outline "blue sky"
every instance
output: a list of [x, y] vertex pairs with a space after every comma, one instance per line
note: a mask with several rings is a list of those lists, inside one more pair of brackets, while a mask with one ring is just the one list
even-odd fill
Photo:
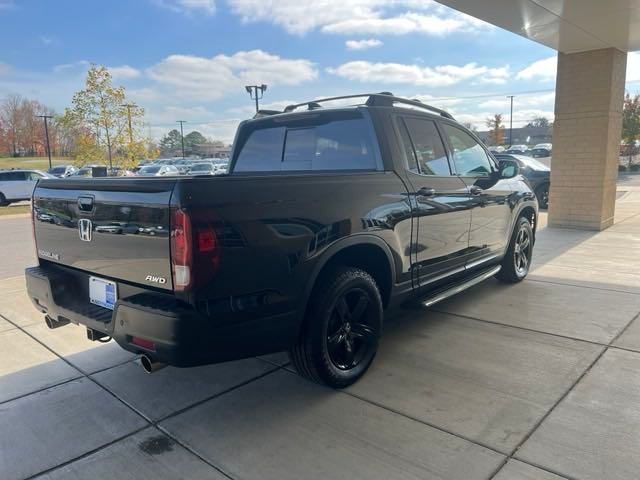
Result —
[[[125, 86], [129, 97], [145, 109], [149, 131], [155, 138], [174, 126], [177, 119], [188, 120], [188, 130], [195, 129], [215, 138], [231, 140], [238, 121], [251, 115], [253, 107], [243, 85], [264, 82], [270, 86], [264, 98], [264, 107], [281, 108], [288, 103], [326, 96], [383, 90], [428, 101], [451, 111], [459, 120], [471, 122], [483, 129], [486, 116], [495, 113], [508, 113], [506, 94], [517, 94], [514, 124], [523, 124], [539, 114], [552, 118], [555, 77], [555, 51], [500, 29], [488, 25], [429, 0], [271, 0], [112, 0], [105, 2], [82, 0], [0, 0], [0, 98], [12, 92], [37, 99], [61, 112], [68, 105], [74, 91], [80, 89], [89, 62], [109, 66], [116, 83]], [[640, 89], [640, 55], [631, 54], [628, 78], [630, 90]]]

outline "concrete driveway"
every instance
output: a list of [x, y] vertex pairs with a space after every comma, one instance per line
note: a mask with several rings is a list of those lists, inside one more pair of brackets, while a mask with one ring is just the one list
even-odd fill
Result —
[[18, 269], [33, 259], [28, 218], [0, 220], [1, 236], [20, 237], [17, 251], [2, 249], [11, 266], [0, 271], [0, 406], [0, 479], [150, 479], [489, 479], [637, 479], [640, 468], [640, 282], [640, 189], [630, 186], [619, 195], [616, 225], [601, 233], [546, 228], [542, 215], [534, 270], [525, 282], [511, 287], [490, 281], [428, 310], [406, 309], [389, 316], [379, 355], [369, 373], [353, 387], [338, 393], [302, 380], [288, 366], [286, 356], [277, 355], [187, 370], [167, 368], [151, 376], [144, 374], [131, 355], [113, 345], [87, 342], [83, 328], [68, 326], [51, 332], [28, 302]]

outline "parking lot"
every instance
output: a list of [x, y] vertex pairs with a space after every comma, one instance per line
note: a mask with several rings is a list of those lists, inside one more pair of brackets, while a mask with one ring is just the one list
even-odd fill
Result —
[[406, 309], [390, 314], [379, 354], [370, 372], [354, 386], [338, 393], [299, 379], [283, 354], [186, 370], [168, 368], [146, 376], [133, 356], [114, 345], [87, 342], [83, 328], [71, 326], [49, 331], [26, 297], [21, 270], [35, 260], [28, 216], [0, 218], [4, 257], [0, 267], [0, 479], [42, 478], [51, 479], [88, 478], [297, 479], [301, 478], [522, 479], [636, 479], [640, 466], [640, 304], [640, 189], [635, 178], [620, 178], [615, 226], [601, 233], [545, 228], [546, 214], [541, 215], [534, 269], [526, 281], [513, 287], [490, 281], [428, 310]]

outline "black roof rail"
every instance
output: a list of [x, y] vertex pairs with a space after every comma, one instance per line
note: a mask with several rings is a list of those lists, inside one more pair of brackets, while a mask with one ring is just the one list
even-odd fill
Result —
[[281, 111], [277, 110], [263, 109], [259, 109], [253, 118], [255, 119], [282, 113]]
[[367, 97], [365, 105], [370, 106], [392, 106], [396, 103], [409, 105], [436, 113], [446, 118], [453, 120], [453, 116], [444, 110], [432, 106], [424, 103], [419, 100], [412, 100], [394, 96], [391, 92], [381, 92], [379, 93], [368, 93], [331, 97], [320, 99], [289, 105], [284, 109], [284, 113], [292, 112], [298, 108], [306, 105], [310, 111], [321, 107], [320, 103], [345, 99]]

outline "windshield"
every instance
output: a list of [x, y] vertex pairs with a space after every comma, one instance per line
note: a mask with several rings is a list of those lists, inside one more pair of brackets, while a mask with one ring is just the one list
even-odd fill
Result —
[[139, 171], [140, 174], [153, 174], [157, 173], [160, 169], [162, 167], [158, 166], [144, 166], [146, 167], [142, 167]]
[[56, 174], [65, 173], [66, 171], [66, 167], [54, 167], [48, 171], [49, 173]]

